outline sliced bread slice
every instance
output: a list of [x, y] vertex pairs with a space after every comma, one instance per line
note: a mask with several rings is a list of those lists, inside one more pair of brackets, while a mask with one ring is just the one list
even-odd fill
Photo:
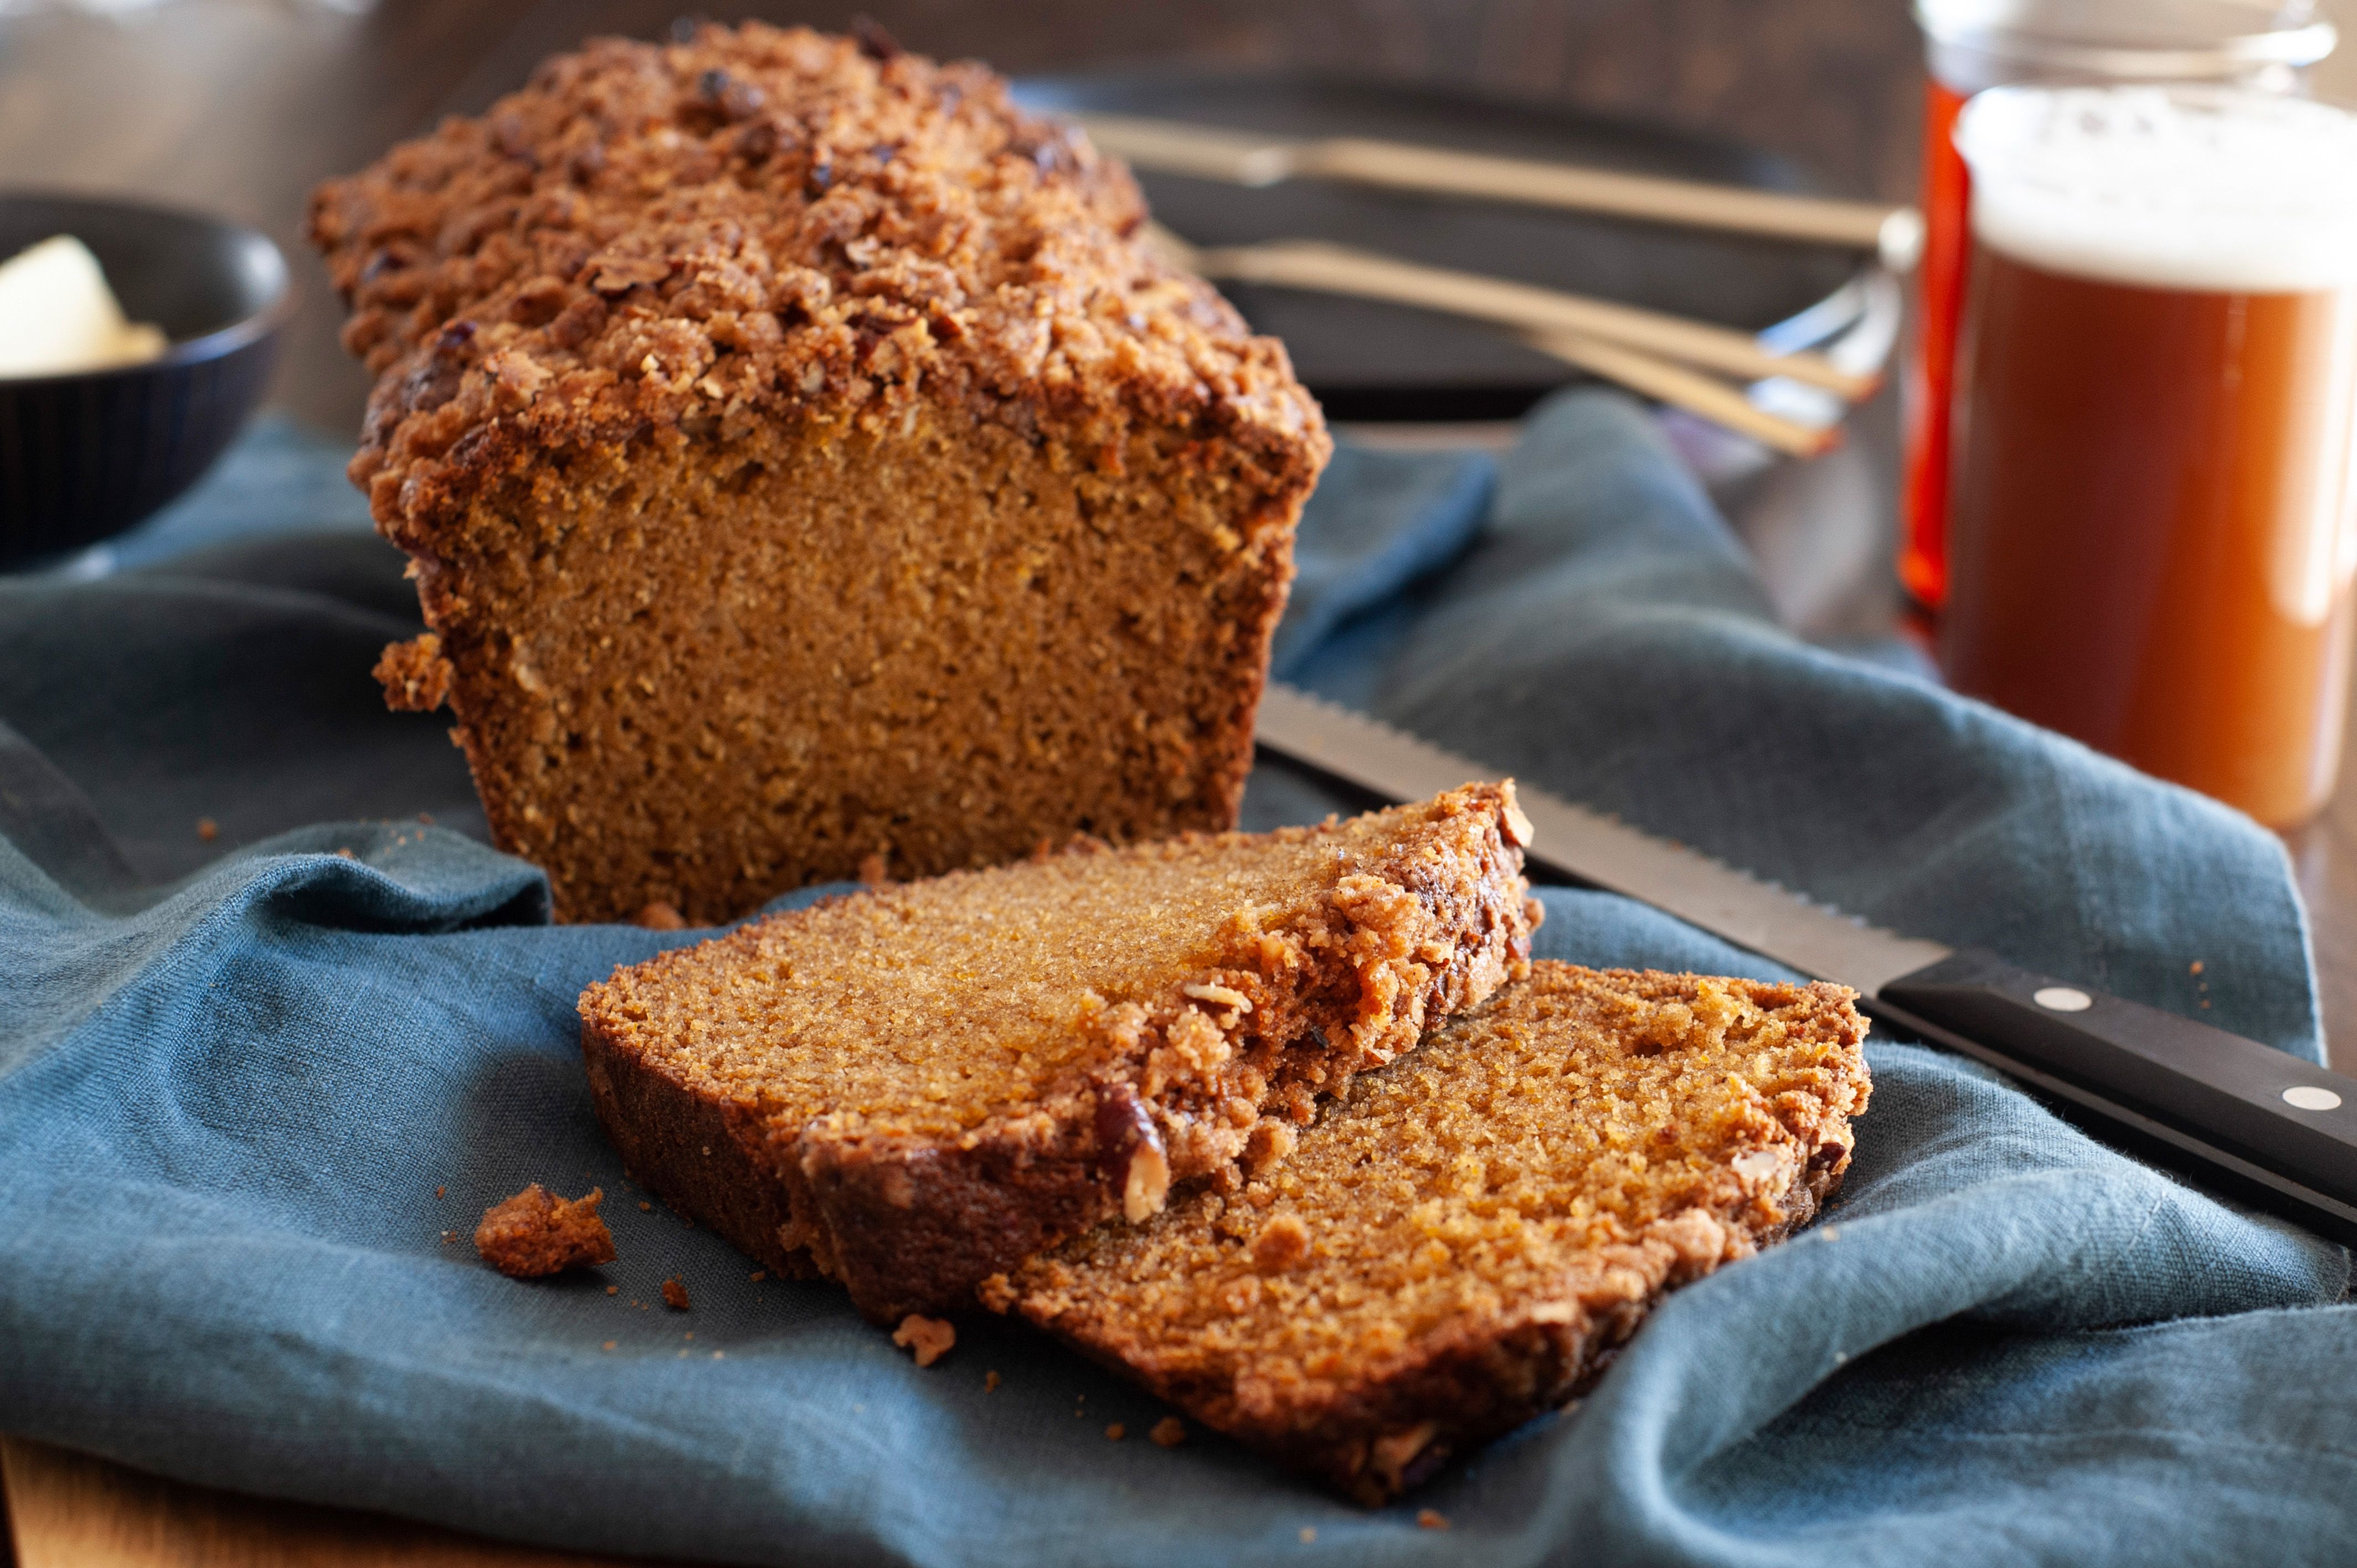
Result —
[[1232, 1193], [1190, 1194], [1148, 1225], [1099, 1229], [983, 1287], [986, 1304], [1021, 1313], [1199, 1419], [1372, 1505], [1396, 1495], [1457, 1453], [1565, 1401], [1594, 1380], [1665, 1292], [1780, 1239], [1813, 1215], [1843, 1176], [1870, 1084], [1859, 1044], [1867, 1028], [1846, 990], [1541, 963], [1389, 1068], [1361, 1076], [1302, 1138], [1291, 1159]]
[[1191, 837], [1115, 851], [1098, 847], [832, 899], [619, 971], [580, 998], [585, 1058], [603, 1123], [638, 1178], [771, 1267], [839, 1278], [873, 1321], [970, 1306], [979, 1281], [1113, 1215], [1140, 1222], [1161, 1208], [1174, 1183], [1209, 1177], [1231, 1187], [1283, 1158], [1318, 1100], [1415, 1044], [1423, 1031], [1524, 972], [1537, 909], [1520, 871], [1529, 829], [1508, 784], [1473, 784], [1427, 801], [1315, 828]]

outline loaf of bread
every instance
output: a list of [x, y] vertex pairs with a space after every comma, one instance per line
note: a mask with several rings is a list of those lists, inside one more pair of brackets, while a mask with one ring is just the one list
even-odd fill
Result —
[[1778, 1240], [1812, 1216], [1842, 1177], [1870, 1085], [1860, 1046], [1867, 1028], [1845, 988], [1583, 969], [1540, 961], [1530, 973], [1385, 1069], [1361, 1075], [1302, 1137], [1291, 1159], [1232, 1191], [1197, 1191], [1145, 1226], [1105, 1226], [984, 1286], [985, 1301], [1028, 1316], [1200, 1419], [1370, 1504], [1387, 1500], [1459, 1452], [1566, 1400], [1594, 1380], [1665, 1292]]
[[1169, 270], [1132, 242], [1146, 214], [1134, 181], [1073, 130], [1018, 112], [995, 75], [853, 41], [748, 23], [661, 46], [603, 38], [543, 65], [524, 90], [318, 190], [309, 226], [351, 311], [344, 339], [379, 377], [353, 472], [383, 533], [409, 553], [429, 634], [390, 650], [377, 671], [394, 706], [450, 705], [497, 843], [546, 868], [562, 919], [617, 918], [661, 904], [704, 923], [875, 861], [902, 877], [1006, 861], [1081, 832], [1117, 843], [1233, 826], [1297, 517], [1331, 445], [1276, 342], [1255, 337], [1206, 284]]
[[1092, 845], [1017, 865], [836, 897], [621, 970], [580, 998], [585, 1060], [600, 1119], [634, 1176], [773, 1270], [840, 1279], [861, 1311], [879, 1324], [973, 1306], [978, 1282], [1102, 1219], [1122, 1227], [1149, 1219], [1189, 1184], [1236, 1188], [1245, 1173], [1280, 1165], [1319, 1100], [1415, 1044], [1421, 1032], [1525, 972], [1536, 910], [1520, 870], [1529, 830], [1508, 785], [1477, 785], [1350, 822], [1260, 835], [1200, 835], [1117, 850]]

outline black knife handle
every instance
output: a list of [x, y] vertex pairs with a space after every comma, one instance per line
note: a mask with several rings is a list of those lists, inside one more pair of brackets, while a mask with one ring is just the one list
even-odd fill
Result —
[[[2286, 1180], [2346, 1214], [2357, 1211], [2357, 1081], [2229, 1032], [2018, 968], [1988, 952], [1969, 949], [1881, 986], [1878, 996], [1898, 1022], [1910, 1015], [2081, 1092], [2067, 1097], [2099, 1112], [2114, 1106], [2184, 1153], [2208, 1147], [2227, 1173], [2250, 1177], [2255, 1165], [2264, 1185], [2281, 1190]], [[2345, 1237], [2351, 1229], [2345, 1219], [2318, 1227]]]

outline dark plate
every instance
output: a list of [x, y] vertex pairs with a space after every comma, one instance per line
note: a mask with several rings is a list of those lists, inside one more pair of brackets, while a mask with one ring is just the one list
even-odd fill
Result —
[[95, 542], [138, 522], [194, 484], [236, 435], [267, 387], [276, 337], [291, 303], [285, 260], [267, 236], [232, 223], [144, 203], [35, 191], [0, 191], [0, 260], [59, 233], [77, 236], [92, 251], [129, 318], [160, 325], [172, 343], [163, 358], [145, 364], [46, 377], [0, 378], [0, 566], [33, 561]]
[[[1764, 330], [1821, 303], [1859, 274], [1865, 261], [1854, 252], [1705, 232], [1535, 208], [1400, 193], [1308, 179], [1258, 188], [1144, 171], [1139, 177], [1157, 219], [1189, 241], [1210, 246], [1285, 238], [1323, 239], [1429, 263], [1566, 289], [1752, 331]], [[1299, 136], [1359, 135], [1762, 188], [1821, 194], [1821, 187], [1790, 161], [1739, 145], [1637, 124], [1397, 85], [1296, 75], [1151, 71], [1025, 79], [1017, 96], [1032, 109], [1146, 116]], [[1221, 285], [1256, 329], [1285, 340], [1298, 373], [1332, 417], [1342, 419], [1488, 419], [1512, 417], [1576, 372], [1478, 324], [1394, 306], [1253, 285]]]

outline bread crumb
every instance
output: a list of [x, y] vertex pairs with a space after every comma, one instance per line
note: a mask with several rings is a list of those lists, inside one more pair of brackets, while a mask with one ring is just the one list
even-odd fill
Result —
[[994, 1369], [986, 1371], [984, 1385], [985, 1393], [994, 1391], [1001, 1385], [1002, 1380], [1000, 1373]]
[[606, 1288], [606, 1294], [614, 1295], [619, 1294], [619, 1285], [608, 1284]]
[[1254, 1265], [1263, 1273], [1282, 1273], [1306, 1257], [1310, 1247], [1308, 1228], [1297, 1214], [1280, 1213], [1270, 1218], [1261, 1228], [1251, 1245]]
[[1242, 1162], [1247, 1175], [1257, 1176], [1287, 1158], [1298, 1144], [1298, 1135], [1292, 1124], [1274, 1117], [1263, 1117], [1248, 1135]]
[[1416, 1516], [1416, 1523], [1420, 1528], [1430, 1530], [1447, 1530], [1450, 1526], [1447, 1518], [1436, 1509], [1426, 1508], [1419, 1510]]
[[1105, 1436], [1110, 1441], [1118, 1442], [1124, 1440], [1126, 1434], [1125, 1423], [1114, 1423], [1108, 1424], [1105, 1430]]
[[2191, 961], [2189, 967], [2189, 973], [2198, 976], [2204, 972], [2204, 964], [2202, 961], [2196, 960]]
[[434, 825], [436, 821], [431, 813], [420, 811], [416, 816], [416, 820], [421, 823], [426, 825]]
[[672, 1309], [683, 1312], [690, 1309], [690, 1301], [687, 1290], [683, 1282], [677, 1275], [665, 1280], [662, 1286], [662, 1296], [666, 1305]]
[[1312, 1543], [1316, 1541], [1318, 1532], [1314, 1527], [1306, 1526], [1301, 1528], [1298, 1533], [1298, 1539], [1302, 1543], [1307, 1544]]
[[615, 1261], [616, 1253], [610, 1232], [597, 1212], [603, 1190], [596, 1187], [581, 1198], [570, 1200], [553, 1195], [535, 1183], [486, 1211], [473, 1237], [480, 1256], [501, 1273], [518, 1279], [543, 1277], [577, 1267], [597, 1266]]
[[863, 857], [859, 865], [857, 875], [861, 884], [870, 887], [887, 886], [890, 882], [885, 859], [880, 854], [871, 853]]
[[651, 1212], [652, 1207], [650, 1201], [640, 1200], [637, 1206], [641, 1212]]
[[767, 1276], [767, 1270], [754, 1270], [748, 1276], [750, 1283], [759, 1283], [765, 1280]]
[[435, 1196], [437, 1200], [441, 1199], [446, 1196], [447, 1187], [443, 1186], [437, 1186], [435, 1192]]
[[339, 848], [335, 853], [338, 857], [351, 860], [356, 858], [353, 851], [348, 846]]
[[429, 631], [410, 640], [386, 645], [371, 672], [383, 688], [387, 706], [396, 711], [430, 712], [445, 704], [455, 681], [455, 666], [442, 654], [439, 636]]
[[1183, 1421], [1175, 1415], [1164, 1417], [1149, 1430], [1148, 1436], [1155, 1444], [1167, 1448], [1176, 1447], [1186, 1440], [1187, 1429]]
[[602, 1343], [602, 1348], [607, 1351], [614, 1351], [617, 1348], [618, 1341], [610, 1339]]
[[1192, 999], [1208, 1002], [1241, 1014], [1249, 1014], [1253, 1009], [1253, 1003], [1247, 995], [1230, 987], [1201, 982], [1194, 982], [1180, 985], [1181, 993]]
[[634, 917], [634, 924], [643, 929], [658, 930], [679, 930], [686, 928], [686, 921], [678, 908], [669, 901], [654, 900], [644, 905]]
[[217, 822], [210, 817], [199, 817], [196, 825], [197, 836], [202, 841], [210, 843], [218, 838], [220, 830]]
[[891, 1337], [895, 1345], [911, 1349], [917, 1365], [921, 1368], [930, 1366], [951, 1350], [955, 1343], [955, 1329], [949, 1322], [912, 1313], [906, 1316]]

